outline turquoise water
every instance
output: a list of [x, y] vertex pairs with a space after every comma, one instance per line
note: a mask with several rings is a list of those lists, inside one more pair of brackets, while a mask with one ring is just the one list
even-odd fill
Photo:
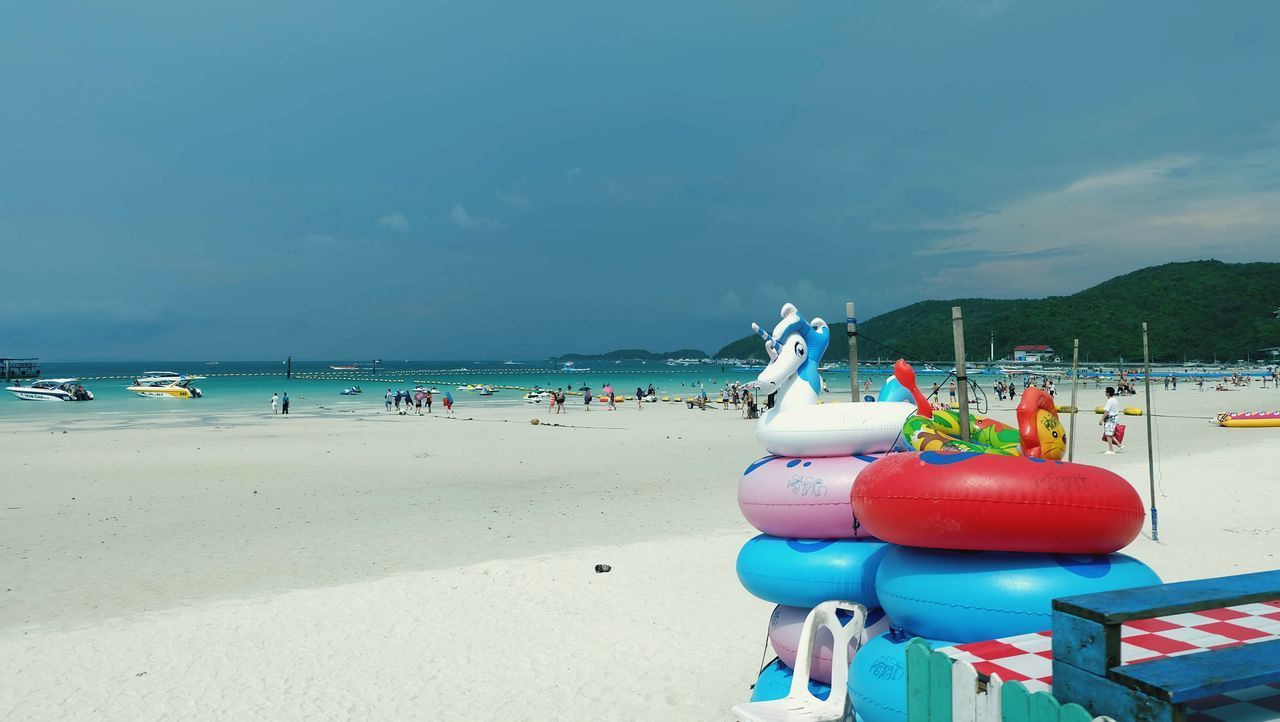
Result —
[[[64, 416], [130, 417], [159, 414], [190, 414], [268, 411], [271, 394], [289, 391], [292, 412], [335, 412], [381, 408], [386, 389], [410, 389], [420, 383], [452, 392], [457, 410], [473, 406], [523, 404], [523, 389], [535, 387], [576, 390], [585, 385], [597, 393], [608, 382], [623, 396], [653, 383], [660, 396], [688, 396], [704, 386], [713, 397], [725, 383], [753, 381], [757, 371], [736, 370], [730, 365], [667, 366], [664, 362], [582, 362], [583, 370], [568, 372], [539, 361], [510, 366], [499, 362], [436, 362], [414, 361], [382, 363], [377, 373], [330, 370], [329, 366], [350, 363], [345, 361], [294, 361], [294, 378], [285, 379], [285, 366], [279, 362], [221, 362], [213, 366], [202, 362], [149, 361], [120, 362], [42, 363], [42, 378], [78, 377], [96, 398], [88, 403], [23, 402], [6, 393], [0, 400], [0, 418], [44, 418]], [[145, 371], [163, 370], [208, 377], [193, 383], [205, 393], [200, 399], [142, 398], [124, 388]], [[850, 391], [847, 369], [824, 374], [833, 398], [843, 399]], [[891, 372], [886, 368], [860, 368], [861, 379], [871, 378], [874, 392]], [[465, 384], [485, 384], [499, 388], [492, 397], [454, 388]], [[924, 388], [946, 376], [922, 373], [919, 380]], [[358, 384], [364, 393], [358, 396], [342, 396], [341, 390]]]

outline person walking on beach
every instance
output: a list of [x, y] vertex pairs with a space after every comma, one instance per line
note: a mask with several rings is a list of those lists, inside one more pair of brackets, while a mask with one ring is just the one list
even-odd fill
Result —
[[643, 411], [644, 393], [642, 387], [637, 387], [636, 392], [636, 396], [637, 406], [639, 410]]
[[392, 407], [392, 398], [393, 396], [391, 388], [388, 388], [384, 397], [386, 411], [390, 411]]
[[443, 403], [445, 408], [446, 413], [453, 414], [453, 400], [452, 396], [450, 392], [446, 391], [444, 395]]
[[614, 389], [611, 385], [606, 384], [604, 390], [608, 399], [608, 407], [610, 411], [616, 410], [616, 397]]
[[[1115, 389], [1109, 386], [1105, 390], [1107, 399], [1104, 405], [1103, 415], [1099, 422], [1103, 429], [1103, 439], [1107, 444], [1106, 454], [1114, 454], [1118, 451], [1123, 451], [1123, 446], [1115, 437], [1120, 408]], [[1117, 449], [1112, 449], [1113, 443]]]
[[289, 413], [290, 400], [287, 391], [285, 391], [282, 398], [281, 403], [281, 415], [288, 415]]
[[273, 392], [270, 403], [273, 416], [278, 414], [278, 409], [279, 397], [277, 393]]
[[583, 397], [584, 411], [589, 411], [590, 406], [592, 399], [592, 394], [589, 386], [585, 386], [578, 389], [583, 392]]
[[557, 390], [553, 397], [556, 408], [556, 414], [565, 413], [564, 404], [566, 396], [562, 387], [557, 389]]
[[428, 414], [432, 413], [432, 404], [433, 400], [431, 391], [428, 389], [426, 392], [424, 400], [427, 415]]

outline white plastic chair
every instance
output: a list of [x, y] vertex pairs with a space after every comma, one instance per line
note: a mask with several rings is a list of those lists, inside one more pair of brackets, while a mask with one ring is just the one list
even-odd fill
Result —
[[[783, 699], [735, 705], [732, 709], [734, 716], [742, 722], [839, 722], [852, 719], [846, 685], [850, 666], [849, 645], [864, 629], [867, 611], [863, 605], [847, 601], [826, 601], [812, 609], [806, 619], [799, 641], [794, 672], [788, 696]], [[820, 700], [809, 691], [810, 671], [813, 649], [819, 627], [829, 629], [833, 637], [833, 648], [831, 691], [826, 701]], [[851, 621], [842, 624], [837, 615], [837, 609], [852, 613]]]

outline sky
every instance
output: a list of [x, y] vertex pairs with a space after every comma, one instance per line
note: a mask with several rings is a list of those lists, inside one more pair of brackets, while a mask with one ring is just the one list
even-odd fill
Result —
[[772, 326], [784, 301], [837, 323], [850, 299], [863, 319], [926, 298], [1030, 297], [1073, 292], [1126, 272], [1171, 260], [1280, 261], [1280, 3], [929, 1], [913, 2], [653, 2], [432, 0], [176, 3], [0, 0], [0, 355], [67, 359], [523, 359], [624, 348], [716, 350], [759, 323]]

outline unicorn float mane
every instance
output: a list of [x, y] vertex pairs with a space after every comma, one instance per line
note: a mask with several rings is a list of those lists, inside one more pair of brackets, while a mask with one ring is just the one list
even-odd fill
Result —
[[771, 334], [752, 323], [753, 331], [763, 339], [770, 362], [757, 378], [756, 385], [766, 394], [780, 393], [779, 406], [815, 403], [821, 391], [820, 361], [830, 342], [830, 332], [826, 322], [819, 318], [806, 320], [793, 304], [786, 303], [780, 311], [781, 319]]

